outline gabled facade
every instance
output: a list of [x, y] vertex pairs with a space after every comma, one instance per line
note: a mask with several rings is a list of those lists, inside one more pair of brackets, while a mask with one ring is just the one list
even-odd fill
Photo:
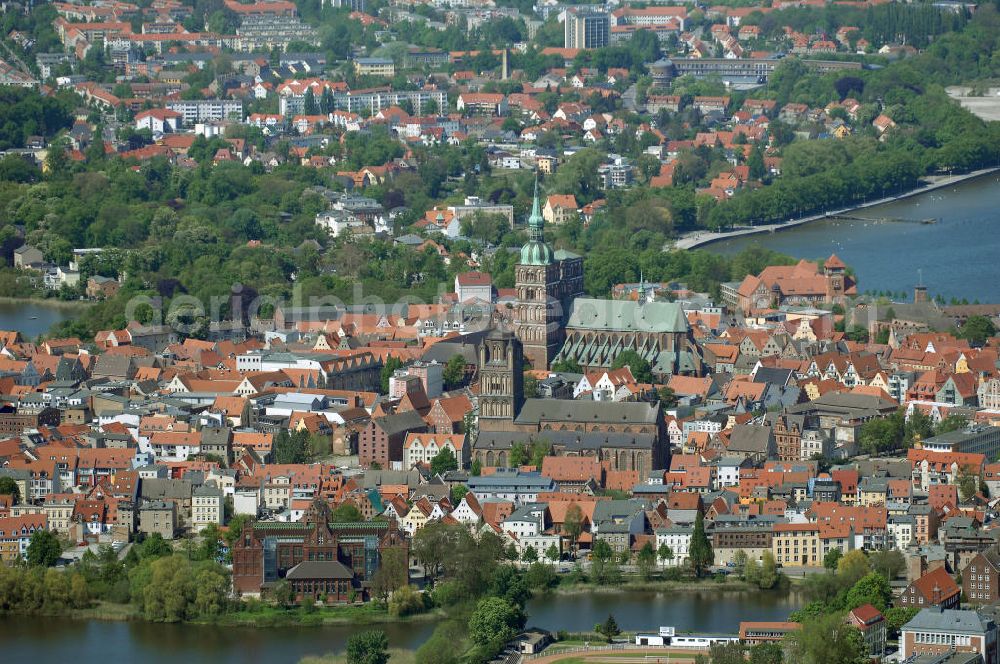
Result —
[[959, 607], [961, 596], [961, 590], [954, 580], [944, 568], [938, 568], [923, 575], [908, 586], [900, 596], [899, 601], [901, 606], [916, 608], [938, 607], [944, 609], [950, 609]]

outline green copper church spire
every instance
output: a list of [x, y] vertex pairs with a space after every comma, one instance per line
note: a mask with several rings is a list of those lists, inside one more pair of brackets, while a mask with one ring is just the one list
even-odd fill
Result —
[[528, 219], [528, 242], [522, 247], [520, 265], [548, 265], [554, 262], [553, 250], [545, 243], [543, 230], [544, 220], [540, 210], [540, 204], [538, 192], [538, 179], [536, 173], [535, 187], [531, 214]]
[[540, 203], [538, 193], [538, 179], [536, 174], [534, 190], [532, 209], [528, 219], [529, 237], [531, 240], [544, 241], [543, 236], [543, 229], [544, 219], [540, 211]]

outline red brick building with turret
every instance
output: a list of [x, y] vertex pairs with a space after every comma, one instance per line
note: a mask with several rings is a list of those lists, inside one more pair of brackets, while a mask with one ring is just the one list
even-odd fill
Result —
[[247, 524], [232, 546], [234, 589], [240, 594], [259, 594], [288, 577], [298, 597], [322, 594], [328, 602], [348, 602], [352, 597], [365, 598], [372, 577], [380, 566], [383, 553], [390, 548], [399, 547], [408, 555], [408, 542], [394, 519], [349, 523], [330, 522], [330, 508], [325, 502], [315, 501], [299, 522], [283, 522], [261, 521]]

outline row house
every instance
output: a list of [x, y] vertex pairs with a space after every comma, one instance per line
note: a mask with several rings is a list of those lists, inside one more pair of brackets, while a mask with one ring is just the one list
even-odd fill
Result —
[[509, 108], [507, 99], [503, 94], [497, 93], [470, 93], [466, 92], [459, 95], [456, 104], [457, 110], [468, 114], [478, 114], [496, 116], [506, 116], [509, 112]]
[[562, 457], [558, 456], [546, 456], [543, 461], [541, 471], [543, 476], [552, 479], [558, 486], [560, 491], [568, 493], [592, 493], [603, 487], [604, 471], [599, 459], [595, 456]]
[[158, 460], [169, 461], [185, 461], [190, 457], [201, 452], [201, 434], [196, 432], [161, 431], [152, 434], [149, 441], [149, 447]]
[[715, 113], [719, 113], [724, 115], [727, 111], [731, 101], [729, 97], [725, 97], [695, 96], [692, 101], [692, 106], [702, 114]]
[[75, 481], [63, 481], [63, 474], [59, 470], [56, 462], [51, 460], [45, 461], [41, 460], [30, 463], [24, 463], [13, 460], [7, 464], [7, 468], [13, 471], [22, 471], [26, 474], [25, 483], [28, 489], [23, 495], [25, 500], [31, 502], [38, 502], [44, 500], [49, 494], [62, 492], [63, 487], [74, 487]]
[[414, 502], [399, 518], [400, 527], [412, 537], [417, 532], [429, 523], [443, 519], [451, 509], [451, 505], [446, 498], [439, 501], [433, 502], [426, 497], [422, 497]]
[[77, 477], [76, 485], [85, 486], [96, 486], [104, 480], [110, 480], [118, 472], [131, 469], [135, 453], [135, 449], [97, 448], [89, 449], [85, 448], [78, 451], [78, 459], [76, 471]]
[[822, 503], [814, 502], [810, 509], [810, 514], [819, 523], [825, 523], [850, 526], [853, 541], [848, 548], [864, 549], [868, 551], [888, 548], [890, 542], [888, 528], [888, 513], [885, 507], [850, 506], [837, 503]]
[[429, 464], [439, 454], [446, 450], [451, 451], [458, 463], [460, 468], [466, 467], [470, 456], [469, 447], [466, 443], [464, 434], [424, 433], [408, 432], [403, 443], [403, 468], [411, 468], [416, 465]]
[[48, 529], [47, 519], [44, 514], [29, 514], [23, 516], [0, 518], [0, 562], [9, 564], [26, 557], [31, 538], [36, 531]]
[[646, 109], [649, 114], [657, 114], [662, 111], [676, 113], [680, 111], [681, 101], [681, 97], [677, 95], [658, 95], [652, 94], [647, 96], [646, 103]]
[[656, 539], [656, 550], [660, 551], [660, 547], [667, 546], [674, 556], [663, 561], [666, 566], [675, 567], [682, 567], [688, 565], [690, 544], [693, 534], [693, 526], [685, 526], [673, 525], [665, 528], [655, 529], [653, 533]]
[[934, 452], [921, 449], [908, 449], [907, 458], [912, 466], [912, 480], [914, 485], [927, 492], [931, 486], [940, 484], [957, 485], [961, 476], [968, 474], [981, 479], [984, 475], [986, 458], [983, 454]]
[[69, 533], [77, 500], [82, 498], [83, 494], [50, 494], [46, 499], [41, 509], [48, 521], [48, 529], [61, 534]]

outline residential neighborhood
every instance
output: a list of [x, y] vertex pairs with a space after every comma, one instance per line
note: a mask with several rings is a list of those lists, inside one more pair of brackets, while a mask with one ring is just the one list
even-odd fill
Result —
[[[371, 600], [376, 562], [393, 549], [412, 559], [422, 530], [436, 524], [496, 535], [515, 560], [553, 559], [588, 566], [603, 547], [633, 565], [644, 546], [657, 552], [656, 567], [686, 569], [699, 563], [691, 554], [698, 531], [711, 545], [713, 570], [767, 564], [798, 576], [825, 573], [832, 556], [898, 551], [895, 604], [918, 612], [912, 629], [925, 629], [925, 611], [953, 611], [995, 638], [996, 626], [971, 609], [998, 602], [999, 549], [992, 528], [1000, 464], [1000, 412], [993, 407], [1000, 337], [976, 341], [931, 329], [925, 318], [956, 315], [927, 301], [897, 305], [895, 318], [867, 321], [866, 341], [856, 341], [862, 313], [852, 306], [854, 287], [835, 254], [823, 264], [767, 269], [723, 288], [724, 303], [674, 284], [620, 284], [612, 290], [621, 300], [573, 296], [574, 256], [550, 249], [538, 197], [528, 222], [532, 239], [522, 248], [512, 314], [487, 275], [466, 272], [443, 302], [397, 313], [281, 306], [270, 320], [227, 329], [225, 339], [200, 340], [133, 321], [123, 330], [100, 331], [91, 339], [49, 339], [38, 345], [12, 331], [3, 334], [1, 475], [19, 498], [5, 497], [0, 522], [6, 563], [25, 557], [35, 532], [46, 529], [71, 545], [66, 554], [100, 543], [122, 545], [156, 535], [168, 541], [224, 530], [235, 516], [249, 517], [228, 547], [236, 595], [265, 598], [272, 583], [286, 578], [300, 599], [321, 586], [326, 604]], [[567, 322], [539, 331], [530, 283], [568, 301]], [[471, 300], [493, 311], [473, 326], [440, 331], [435, 325]], [[850, 615], [862, 632], [882, 618], [870, 605]], [[909, 641], [905, 625], [899, 647], [924, 654], [926, 635]], [[886, 651], [885, 634], [865, 637], [877, 656]], [[353, 521], [336, 521], [348, 508]]]
[[[157, 622], [162, 635], [118, 635], [123, 661], [150, 659], [147, 641], [172, 657], [211, 662], [236, 652], [235, 635], [252, 633], [259, 661], [454, 664], [650, 660], [710, 664], [1000, 663], [1000, 318], [990, 232], [1000, 155], [1000, 127], [969, 98], [989, 100], [1000, 69], [1000, 14], [991, 4], [801, 1], [697, 3], [346, 0], [76, 1], [6, 4], [0, 57], [0, 517], [0, 638], [11, 658], [57, 659], [52, 642], [72, 643], [82, 662], [105, 661], [113, 627]], [[948, 234], [962, 250], [945, 261], [925, 253]], [[804, 250], [776, 242], [809, 222]], [[87, 620], [88, 637], [73, 635], [70, 619]]]

